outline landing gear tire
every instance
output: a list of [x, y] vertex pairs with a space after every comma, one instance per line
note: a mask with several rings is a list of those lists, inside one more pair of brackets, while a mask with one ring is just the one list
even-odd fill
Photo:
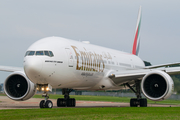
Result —
[[60, 98], [58, 99], [57, 100], [57, 106], [60, 107], [67, 107], [65, 106], [70, 107], [75, 107], [76, 103], [76, 100], [74, 98], [70, 98], [66, 100], [67, 99]]
[[74, 98], [71, 98], [67, 100], [67, 107], [75, 107], [76, 102]]
[[136, 105], [137, 102], [137, 99], [136, 98], [132, 98], [130, 101], [130, 107], [137, 107], [137, 103]]
[[42, 100], [39, 105], [41, 109], [42, 108], [45, 108], [44, 104], [45, 102], [45, 100]]
[[144, 99], [140, 99], [140, 107], [147, 107], [147, 99], [143, 98]]
[[52, 108], [53, 106], [53, 105], [52, 101], [48, 100], [47, 100], [45, 104], [45, 108]]
[[57, 101], [57, 107], [66, 107], [66, 103], [65, 99], [62, 98], [58, 98]]
[[45, 103], [45, 100], [42, 100], [39, 105], [41, 109], [42, 108], [52, 108], [53, 106], [53, 104], [51, 100], [47, 100]]
[[132, 98], [130, 101], [130, 107], [137, 107], [139, 105], [141, 107], [147, 107], [147, 99], [145, 98], [138, 99], [136, 98]]

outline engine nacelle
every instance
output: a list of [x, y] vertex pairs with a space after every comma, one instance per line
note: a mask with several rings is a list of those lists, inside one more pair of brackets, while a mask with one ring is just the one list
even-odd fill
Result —
[[162, 71], [156, 70], [157, 71], [153, 71], [149, 73], [144, 76], [142, 81], [141, 84], [141, 89], [143, 93], [145, 96], [146, 97], [151, 100], [156, 101], [160, 101], [166, 99], [171, 96], [171, 95], [174, 90], [174, 83], [171, 77], [166, 73]]
[[4, 83], [4, 89], [5, 93], [10, 99], [18, 101], [23, 101], [28, 99], [32, 97], [36, 92], [36, 88], [35, 84], [30, 81], [26, 76], [24, 72], [18, 71], [16, 72], [14, 72], [8, 76]]

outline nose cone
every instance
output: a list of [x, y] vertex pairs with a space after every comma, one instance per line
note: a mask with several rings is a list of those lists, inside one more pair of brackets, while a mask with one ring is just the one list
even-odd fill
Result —
[[27, 76], [32, 82], [36, 83], [38, 81], [34, 81], [39, 75], [40, 77], [40, 74], [42, 70], [42, 60], [39, 58], [29, 58], [31, 57], [27, 58], [24, 60], [24, 70]]

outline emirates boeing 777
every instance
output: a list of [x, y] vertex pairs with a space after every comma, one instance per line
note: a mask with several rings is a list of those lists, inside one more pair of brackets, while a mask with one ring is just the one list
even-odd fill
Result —
[[[134, 92], [137, 97], [130, 100], [130, 106], [136, 106], [147, 107], [147, 98], [154, 101], [160, 101], [168, 98], [172, 93], [174, 89], [174, 83], [169, 74], [180, 74], [180, 68], [178, 67], [167, 68], [166, 66], [180, 64], [178, 63], [159, 65], [154, 66], [146, 67], [143, 61], [137, 56], [139, 42], [139, 35], [141, 19], [141, 6], [139, 12], [132, 53], [127, 53], [116, 50], [111, 49], [90, 44], [87, 42], [80, 42], [64, 38], [58, 37], [49, 37], [39, 40], [30, 46], [27, 50], [24, 59], [24, 67], [22, 68], [3, 66], [0, 67], [0, 71], [7, 71], [12, 72], [7, 78], [4, 83], [4, 89], [5, 93], [10, 99], [18, 101], [22, 101], [26, 100], [30, 98], [38, 91], [44, 91], [42, 96], [46, 98], [39, 103], [40, 108], [52, 108], [53, 104], [49, 98], [48, 92], [53, 90], [51, 88], [58, 88], [62, 89], [62, 93], [65, 97], [57, 99], [57, 107], [73, 107], [76, 105], [76, 101], [74, 98], [70, 98], [69, 94], [73, 90], [118, 90], [123, 89], [125, 85], [130, 88]], [[142, 92], [146, 98], [142, 98], [141, 93]]]

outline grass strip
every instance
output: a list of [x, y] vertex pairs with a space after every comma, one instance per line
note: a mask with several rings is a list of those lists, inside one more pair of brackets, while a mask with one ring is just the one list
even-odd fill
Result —
[[24, 119], [22, 120], [29, 119], [36, 119], [41, 120], [41, 119], [45, 120], [58, 119], [58, 120], [65, 119], [71, 120], [72, 118], [73, 120], [76, 119], [78, 120], [85, 119], [89, 120], [94, 119], [105, 119], [103, 120], [110, 119], [131, 119], [135, 120], [140, 119], [156, 119], [160, 120], [169, 119], [179, 119], [180, 117], [180, 108], [178, 107], [157, 107], [159, 108], [153, 107], [148, 107], [142, 108], [144, 107], [138, 107], [134, 108], [130, 107], [109, 108], [105, 107], [107, 108], [64, 108], [44, 109], [20, 109], [14, 110], [16, 109], [8, 110], [0, 110], [0, 119], [7, 119], [5, 120], [13, 119], [17, 119], [19, 120]]

